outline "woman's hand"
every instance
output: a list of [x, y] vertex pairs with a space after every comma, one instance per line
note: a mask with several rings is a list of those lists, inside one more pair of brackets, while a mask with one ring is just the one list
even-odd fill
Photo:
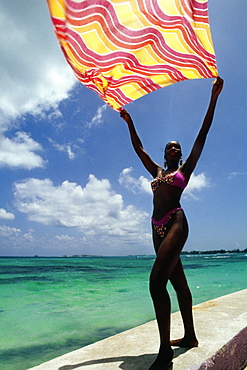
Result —
[[124, 119], [124, 121], [128, 122], [126, 123], [131, 123], [132, 121], [130, 114], [125, 110], [126, 109], [121, 108], [120, 115], [120, 117]]
[[212, 91], [212, 95], [218, 96], [221, 92], [223, 88], [224, 80], [218, 76], [216, 81], [213, 86]]

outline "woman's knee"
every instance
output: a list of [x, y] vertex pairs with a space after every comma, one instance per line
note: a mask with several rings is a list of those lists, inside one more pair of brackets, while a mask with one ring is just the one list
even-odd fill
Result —
[[150, 275], [149, 286], [150, 293], [153, 298], [156, 296], [160, 296], [166, 289], [167, 282], [168, 280], [164, 273], [163, 274], [162, 270], [153, 269]]

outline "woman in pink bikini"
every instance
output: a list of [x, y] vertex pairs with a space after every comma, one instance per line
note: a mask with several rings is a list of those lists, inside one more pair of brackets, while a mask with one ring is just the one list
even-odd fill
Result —
[[[155, 179], [151, 183], [153, 194], [153, 202], [154, 206], [152, 218], [153, 244], [156, 254], [156, 258], [150, 276], [150, 292], [153, 302], [157, 320], [160, 336], [160, 347], [158, 355], [155, 361], [152, 365], [149, 370], [160, 370], [168, 369], [172, 362], [173, 356], [173, 351], [171, 346], [192, 347], [199, 346], [194, 329], [192, 314], [192, 298], [183, 269], [180, 257], [180, 253], [187, 239], [188, 233], [188, 224], [183, 210], [180, 204], [180, 199], [183, 191], [187, 184], [200, 156], [205, 143], [206, 137], [211, 126], [218, 97], [223, 87], [223, 81], [219, 76], [213, 87], [209, 106], [201, 128], [192, 148], [191, 152], [186, 161], [182, 163], [182, 154], [180, 144], [175, 141], [171, 141], [166, 145], [164, 154], [165, 164], [165, 169], [155, 163], [145, 151], [135, 129], [133, 122], [129, 114], [126, 110], [122, 109], [120, 115], [127, 123], [133, 147], [145, 167]], [[169, 279], [176, 292], [184, 326], [184, 337], [170, 342], [170, 298], [166, 288]]]

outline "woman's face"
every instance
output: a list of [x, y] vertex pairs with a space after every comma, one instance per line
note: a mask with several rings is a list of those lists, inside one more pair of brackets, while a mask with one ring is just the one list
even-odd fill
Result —
[[170, 160], [178, 160], [180, 159], [182, 155], [181, 151], [181, 147], [179, 143], [176, 141], [172, 141], [168, 143], [165, 148], [165, 154], [164, 158], [169, 161]]

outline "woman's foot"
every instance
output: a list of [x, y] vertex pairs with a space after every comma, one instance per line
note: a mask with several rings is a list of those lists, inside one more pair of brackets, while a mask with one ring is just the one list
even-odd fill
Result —
[[173, 350], [169, 347], [165, 349], [160, 348], [158, 355], [156, 359], [149, 369], [150, 370], [168, 370], [172, 363], [173, 357]]
[[177, 339], [173, 340], [170, 341], [170, 345], [172, 346], [185, 347], [190, 348], [194, 347], [198, 347], [198, 340], [196, 338], [192, 338], [194, 339], [184, 337], [184, 338]]

